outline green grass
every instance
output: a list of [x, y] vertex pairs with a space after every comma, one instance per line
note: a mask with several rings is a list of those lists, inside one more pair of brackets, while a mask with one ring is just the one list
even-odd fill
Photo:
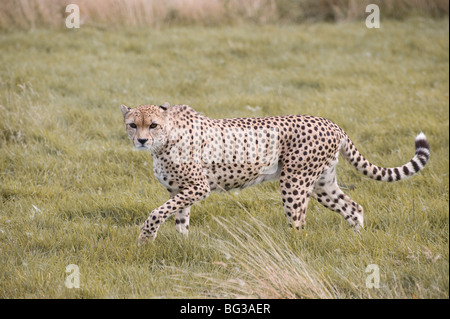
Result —
[[[449, 72], [448, 19], [434, 20], [415, 18], [400, 22], [383, 21], [381, 29], [366, 29], [362, 22], [292, 26], [249, 26], [216, 28], [184, 27], [157, 30], [147, 29], [102, 30], [84, 27], [78, 30], [51, 30], [18, 31], [0, 34], [0, 275], [0, 298], [163, 298], [178, 297], [344, 298], [448, 298], [449, 284], [449, 180]], [[341, 159], [338, 174], [346, 193], [365, 208], [365, 229], [359, 234], [350, 229], [342, 218], [312, 200], [308, 209], [306, 230], [299, 234], [288, 228], [283, 212], [277, 183], [268, 183], [240, 191], [212, 195], [192, 208], [189, 239], [176, 233], [172, 217], [161, 226], [156, 242], [138, 247], [137, 240], [140, 226], [151, 210], [164, 202], [169, 196], [153, 176], [151, 154], [134, 151], [123, 127], [119, 104], [165, 103], [188, 104], [209, 117], [234, 117], [291, 114], [309, 114], [327, 117], [343, 127], [363, 154], [373, 163], [387, 167], [403, 164], [413, 156], [414, 135], [424, 130], [431, 145], [431, 158], [426, 168], [418, 175], [406, 181], [389, 184], [368, 180]], [[81, 289], [68, 289], [64, 284], [68, 264], [79, 265]], [[366, 266], [377, 263], [380, 270], [380, 288], [366, 289]]]

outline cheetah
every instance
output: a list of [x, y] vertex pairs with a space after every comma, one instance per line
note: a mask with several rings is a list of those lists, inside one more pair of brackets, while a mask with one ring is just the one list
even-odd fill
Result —
[[188, 105], [173, 105], [166, 103], [162, 105], [141, 105], [133, 109], [121, 104], [125, 127], [129, 137], [137, 149], [150, 151], [153, 157], [153, 168], [156, 178], [168, 191], [170, 198], [163, 204], [151, 212], [141, 229], [139, 243], [156, 238], [159, 227], [170, 216], [175, 214], [175, 228], [179, 232], [187, 236], [189, 228], [190, 209], [193, 204], [207, 197], [211, 191], [227, 191], [231, 189], [248, 187], [265, 181], [278, 180], [285, 214], [289, 225], [297, 230], [303, 230], [308, 203], [311, 197], [329, 209], [340, 214], [352, 226], [358, 228], [363, 227], [363, 208], [343, 192], [338, 185], [336, 177], [336, 168], [339, 153], [361, 173], [372, 179], [388, 182], [403, 180], [417, 173], [424, 168], [429, 158], [430, 148], [425, 135], [421, 133], [415, 138], [415, 155], [409, 162], [399, 167], [385, 168], [372, 164], [361, 155], [345, 132], [336, 124], [326, 118], [303, 115], [294, 115], [251, 118], [211, 119], [197, 112]]

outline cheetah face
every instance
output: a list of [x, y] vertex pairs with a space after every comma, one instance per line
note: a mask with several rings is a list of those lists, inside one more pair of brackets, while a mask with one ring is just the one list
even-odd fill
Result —
[[167, 130], [168, 126], [168, 105], [162, 105], [164, 106], [144, 105], [132, 109], [124, 105], [121, 105], [121, 109], [123, 114], [126, 130], [130, 139], [138, 150], [148, 150], [156, 154], [160, 148], [167, 144], [168, 138]]

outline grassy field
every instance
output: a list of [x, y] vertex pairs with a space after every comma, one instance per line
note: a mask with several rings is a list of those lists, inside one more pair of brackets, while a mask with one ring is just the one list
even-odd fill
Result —
[[[400, 22], [382, 20], [382, 29], [367, 29], [362, 22], [292, 26], [252, 26], [209, 28], [191, 26], [156, 30], [134, 28], [118, 30], [103, 30], [87, 27], [76, 30], [40, 30], [0, 33], [0, 245], [0, 298], [222, 298], [449, 298], [449, 90], [449, 21], [412, 18]], [[123, 127], [119, 104], [165, 103], [188, 104], [210, 117], [234, 117], [291, 114], [309, 114], [327, 117], [343, 127], [363, 154], [374, 164], [388, 167], [403, 164], [414, 155], [414, 136], [422, 130], [428, 136], [431, 147], [431, 158], [426, 168], [418, 175], [406, 181], [389, 184], [368, 180], [341, 159], [338, 175], [345, 192], [365, 208], [365, 229], [359, 234], [349, 228], [343, 219], [312, 200], [309, 205], [306, 230], [300, 234], [287, 227], [276, 181], [239, 191], [212, 195], [192, 208], [189, 239], [185, 239], [175, 231], [173, 217], [161, 226], [156, 242], [138, 247], [137, 240], [140, 226], [151, 210], [168, 199], [167, 191], [153, 178], [151, 154], [134, 151]], [[68, 264], [78, 265], [80, 273], [80, 288], [68, 289], [65, 284]], [[366, 288], [366, 266], [379, 265], [380, 288]]]

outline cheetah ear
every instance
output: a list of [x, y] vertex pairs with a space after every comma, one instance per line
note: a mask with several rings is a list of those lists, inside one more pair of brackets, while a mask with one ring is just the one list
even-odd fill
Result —
[[126, 113], [132, 109], [128, 107], [123, 104], [120, 106], [120, 107], [123, 114], [125, 116]]
[[165, 111], [169, 108], [170, 108], [170, 104], [169, 102], [165, 102], [164, 104], [159, 106], [161, 109]]

